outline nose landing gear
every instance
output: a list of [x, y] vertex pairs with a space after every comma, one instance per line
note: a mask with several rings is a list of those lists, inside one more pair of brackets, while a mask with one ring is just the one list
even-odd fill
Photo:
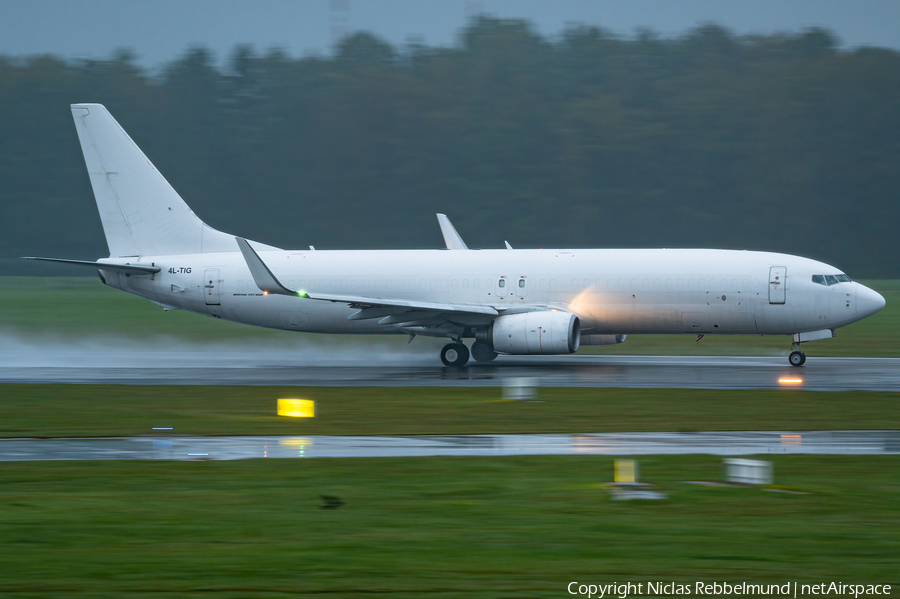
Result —
[[806, 357], [804, 353], [800, 351], [795, 350], [790, 353], [789, 357], [789, 361], [792, 366], [798, 367], [803, 365], [806, 361]]
[[468, 348], [462, 342], [455, 342], [446, 345], [442, 348], [440, 356], [444, 365], [450, 367], [463, 367], [468, 362], [470, 355]]

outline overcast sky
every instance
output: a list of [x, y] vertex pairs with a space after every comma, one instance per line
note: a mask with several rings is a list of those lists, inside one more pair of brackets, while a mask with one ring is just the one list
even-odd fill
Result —
[[202, 45], [211, 49], [221, 58], [227, 56], [236, 43], [251, 44], [262, 50], [279, 46], [294, 56], [329, 53], [336, 35], [344, 31], [369, 30], [398, 45], [413, 38], [431, 45], [451, 45], [469, 16], [481, 12], [505, 18], [528, 18], [542, 34], [553, 35], [572, 23], [598, 25], [623, 35], [632, 35], [637, 28], [648, 27], [664, 35], [676, 35], [702, 22], [716, 22], [741, 33], [769, 33], [779, 31], [796, 31], [813, 25], [832, 29], [847, 47], [870, 45], [900, 49], [900, 0], [557, 0], [0, 0], [0, 54], [19, 55], [50, 53], [69, 58], [106, 58], [117, 48], [130, 48], [136, 51], [140, 63], [153, 68], [178, 56], [189, 46]]

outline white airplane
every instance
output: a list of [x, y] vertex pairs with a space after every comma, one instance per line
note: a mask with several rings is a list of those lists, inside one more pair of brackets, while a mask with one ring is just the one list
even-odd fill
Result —
[[104, 284], [146, 298], [166, 309], [182, 309], [222, 319], [276, 329], [323, 333], [424, 335], [452, 340], [440, 353], [445, 366], [464, 366], [471, 353], [463, 341], [472, 338], [471, 355], [480, 362], [492, 361], [499, 354], [564, 354], [576, 352], [580, 345], [620, 344], [630, 334], [729, 335], [793, 335], [789, 362], [796, 367], [805, 363], [800, 343], [832, 337], [836, 329], [872, 315], [885, 307], [885, 298], [827, 264], [798, 256], [765, 252], [698, 249], [526, 249], [469, 250], [445, 215], [438, 215], [447, 250], [326, 251], [281, 249], [224, 233], [207, 226], [193, 212], [101, 104], [73, 104], [71, 108], [111, 256], [95, 262], [49, 258], [34, 258], [96, 268]]

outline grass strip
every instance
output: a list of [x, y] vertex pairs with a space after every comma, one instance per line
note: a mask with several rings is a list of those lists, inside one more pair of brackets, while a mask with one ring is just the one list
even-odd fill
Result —
[[[900, 429], [900, 393], [848, 391], [818, 392], [791, 389], [767, 391], [727, 390], [586, 388], [540, 388], [538, 402], [502, 402], [500, 388], [428, 387], [311, 387], [0, 384], [0, 437], [117, 436], [152, 434], [152, 427], [171, 426], [176, 434], [207, 435], [373, 435], [664, 431]], [[316, 418], [289, 418], [276, 416], [276, 401], [279, 397], [316, 400]]]
[[[900, 456], [773, 456], [776, 483], [807, 494], [683, 484], [687, 480], [721, 480], [721, 459], [710, 456], [641, 456], [642, 478], [668, 497], [660, 501], [613, 501], [602, 483], [612, 480], [613, 458], [596, 456], [548, 457], [247, 460], [234, 462], [82, 462], [4, 463], [0, 469], [0, 594], [19, 597], [292, 597], [297, 595], [419, 597], [563, 597], [569, 582], [715, 581], [765, 583], [877, 582], [897, 585], [900, 568]], [[323, 494], [344, 502], [338, 509], [323, 509]]]

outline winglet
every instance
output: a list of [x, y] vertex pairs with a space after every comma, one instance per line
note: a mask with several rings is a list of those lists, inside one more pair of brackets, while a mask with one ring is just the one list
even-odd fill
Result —
[[508, 241], [504, 241], [506, 248], [506, 249], [510, 250], [514, 249], [513, 248], [509, 243]]
[[466, 245], [446, 215], [438, 212], [437, 216], [445, 242], [447, 249], [454, 250], [464, 250], [468, 249]]
[[250, 271], [255, 283], [259, 289], [266, 293], [304, 297], [307, 295], [290, 290], [280, 283], [275, 276], [249, 244], [246, 239], [235, 237], [237, 243]]

